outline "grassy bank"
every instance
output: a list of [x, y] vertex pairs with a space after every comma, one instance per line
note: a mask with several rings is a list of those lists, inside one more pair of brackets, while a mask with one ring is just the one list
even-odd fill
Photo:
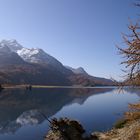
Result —
[[117, 121], [113, 128], [109, 131], [104, 133], [96, 132], [91, 134], [94, 136], [97, 136], [98, 140], [140, 140], [140, 103], [136, 103], [138, 104], [129, 104], [130, 111], [125, 113], [124, 116], [125, 117], [121, 120]]

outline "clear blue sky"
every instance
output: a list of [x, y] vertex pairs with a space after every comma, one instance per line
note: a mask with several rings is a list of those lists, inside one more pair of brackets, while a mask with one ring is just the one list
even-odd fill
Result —
[[117, 78], [122, 73], [120, 69], [122, 68], [120, 65], [121, 60], [121, 56], [117, 55], [118, 53], [115, 44], [121, 45], [122, 41], [121, 32], [127, 32], [128, 18], [134, 19], [138, 18], [139, 9], [133, 6], [133, 2], [136, 0], [0, 0], [0, 39], [15, 39], [25, 47], [30, 47], [28, 48], [36, 47], [44, 49], [48, 53], [56, 58], [64, 64], [69, 66], [76, 67], [82, 66], [90, 74], [95, 76], [106, 77], [113, 77]]

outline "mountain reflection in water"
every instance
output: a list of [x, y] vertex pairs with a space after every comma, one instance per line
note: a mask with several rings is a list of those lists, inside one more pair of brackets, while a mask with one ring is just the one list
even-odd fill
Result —
[[40, 88], [36, 89], [33, 89], [30, 91], [18, 89], [6, 89], [0, 92], [0, 140], [43, 140], [43, 136], [46, 134], [49, 129], [49, 122], [45, 119], [44, 114], [48, 119], [55, 117], [59, 118], [62, 117], [67, 117], [71, 119], [75, 119], [80, 121], [80, 122], [86, 130], [87, 134], [94, 131], [106, 131], [112, 128], [115, 122], [123, 116], [124, 112], [128, 110], [128, 103], [134, 103], [140, 100], [140, 89], [134, 89], [132, 90], [127, 88], [120, 91], [116, 88], [106, 87], [95, 87], [93, 88], [87, 88], [77, 89], [71, 88], [73, 89], [67, 88], [63, 89], [63, 88], [58, 89], [54, 88], [44, 89]]
[[19, 129], [21, 127], [25, 125], [31, 125], [38, 124], [42, 123], [45, 119], [40, 113], [40, 112], [44, 114], [48, 118], [57, 113], [63, 106], [74, 103], [83, 104], [86, 99], [90, 96], [94, 94], [98, 94], [113, 90], [110, 88], [102, 88], [88, 89], [84, 88], [82, 89], [34, 89], [31, 91], [24, 90], [18, 89], [3, 90], [0, 94], [0, 133], [13, 133]]

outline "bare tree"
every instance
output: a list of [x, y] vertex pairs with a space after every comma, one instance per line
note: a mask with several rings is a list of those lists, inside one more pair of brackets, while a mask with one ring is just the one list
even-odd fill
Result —
[[130, 34], [129, 35], [125, 34], [123, 34], [123, 38], [124, 42], [126, 45], [126, 47], [125, 48], [121, 48], [117, 46], [119, 50], [119, 53], [124, 56], [124, 60], [125, 59], [121, 64], [125, 64], [126, 68], [125, 73], [126, 71], [126, 78], [125, 83], [137, 86], [140, 85], [140, 27], [139, 23], [134, 24], [130, 23], [130, 26], [129, 24], [128, 28], [130, 32]]

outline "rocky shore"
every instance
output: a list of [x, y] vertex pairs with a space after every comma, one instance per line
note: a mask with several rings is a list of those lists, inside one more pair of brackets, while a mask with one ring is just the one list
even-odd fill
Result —
[[109, 131], [104, 133], [102, 132], [94, 132], [87, 136], [84, 135], [85, 131], [81, 124], [77, 121], [68, 119], [69, 118], [62, 118], [58, 120], [56, 119], [52, 119], [50, 123], [50, 129], [51, 129], [45, 137], [44, 140], [140, 140], [140, 103], [138, 104], [130, 104], [129, 107], [131, 109], [130, 112], [126, 112], [123, 119], [118, 121], [113, 128]]

